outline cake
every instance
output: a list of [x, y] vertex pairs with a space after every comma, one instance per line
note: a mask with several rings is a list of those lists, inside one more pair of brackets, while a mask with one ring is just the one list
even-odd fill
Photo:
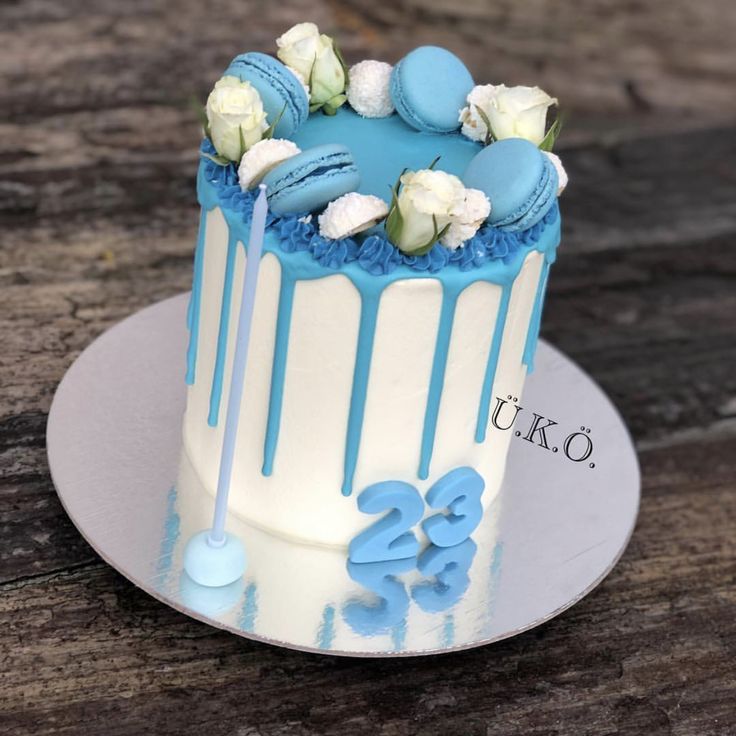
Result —
[[354, 563], [414, 555], [422, 542], [451, 547], [471, 534], [501, 489], [510, 434], [494, 427], [491, 418], [496, 399], [517, 401], [533, 362], [547, 280], [560, 238], [559, 194], [566, 180], [558, 158], [549, 152], [560, 125], [546, 126], [547, 111], [557, 102], [538, 88], [477, 84], [458, 56], [438, 47], [419, 47], [394, 65], [367, 59], [348, 70], [333, 40], [310, 23], [301, 23], [277, 39], [277, 57], [251, 52], [235, 58], [209, 97], [197, 181], [201, 213], [188, 318], [187, 405], [183, 423], [183, 451], [208, 495], [216, 492], [224, 434], [224, 414], [232, 377], [235, 336], [254, 205], [260, 186], [265, 186], [269, 207], [230, 486], [229, 510], [248, 524], [288, 540], [349, 550]]

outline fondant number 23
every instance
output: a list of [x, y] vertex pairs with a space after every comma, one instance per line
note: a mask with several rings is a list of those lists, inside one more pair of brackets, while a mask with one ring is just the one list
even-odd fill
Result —
[[[408, 483], [390, 480], [374, 484], [365, 489], [357, 499], [359, 509], [364, 513], [375, 514], [388, 511], [383, 517], [353, 539], [349, 548], [349, 559], [355, 563], [403, 559], [416, 556], [419, 547], [417, 539], [411, 529], [423, 518], [425, 502], [415, 487]], [[449, 547], [460, 543], [469, 537], [481, 520], [482, 510], [480, 499], [485, 485], [481, 476], [470, 467], [460, 467], [446, 474], [435, 483], [426, 494], [426, 504], [432, 509], [447, 509], [449, 513], [439, 513], [431, 516], [422, 523], [423, 530], [432, 543], [440, 547]]]

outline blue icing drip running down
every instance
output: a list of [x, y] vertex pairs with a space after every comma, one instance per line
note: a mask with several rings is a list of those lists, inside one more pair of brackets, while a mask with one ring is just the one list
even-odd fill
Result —
[[286, 273], [282, 271], [278, 310], [275, 343], [272, 370], [270, 394], [262, 473], [266, 476], [272, 475], [275, 454], [278, 440], [282, 407], [289, 336], [293, 303], [295, 280], [289, 277]]
[[[426, 255], [414, 256], [404, 254], [389, 243], [383, 231], [375, 228], [361, 242], [351, 238], [335, 241], [320, 236], [313, 218], [295, 215], [269, 216], [265, 252], [276, 255], [282, 269], [262, 473], [267, 476], [273, 473], [281, 421], [295, 285], [298, 281], [317, 279], [339, 272], [348, 277], [361, 295], [361, 310], [345, 445], [343, 495], [350, 495], [358, 460], [378, 311], [383, 290], [398, 279], [434, 278], [442, 284], [443, 298], [427, 399], [418, 470], [420, 479], [429, 475], [457, 299], [466, 287], [480, 280], [502, 287], [499, 310], [495, 320], [480, 399], [475, 436], [476, 443], [485, 441], [492, 390], [506, 321], [512, 285], [529, 250], [537, 249], [546, 255], [524, 350], [524, 361], [531, 369], [541, 316], [542, 300], [549, 264], [553, 262], [559, 237], [559, 212], [555, 204], [541, 221], [525, 231], [512, 233], [486, 225], [463, 247], [450, 251], [437, 243]], [[193, 290], [188, 313], [190, 340], [187, 356], [187, 383], [194, 383], [198, 337], [207, 210], [220, 206], [229, 228], [227, 263], [224, 277], [217, 352], [210, 400], [209, 425], [217, 424], [225, 362], [236, 243], [243, 242], [246, 252], [248, 231], [255, 195], [240, 189], [234, 165], [222, 167], [203, 157], [198, 176], [198, 191], [202, 212], [195, 262]], [[212, 153], [210, 141], [203, 141], [202, 152]]]
[[523, 354], [522, 363], [526, 366], [529, 373], [533, 372], [534, 368], [534, 358], [539, 335], [544, 297], [550, 265], [549, 261], [545, 259], [540, 275], [538, 283], [531, 317], [527, 332]]
[[351, 495], [353, 479], [356, 467], [361, 435], [373, 346], [380, 295], [380, 291], [370, 289], [361, 293], [361, 312], [355, 364], [347, 431], [342, 493], [346, 496]]
[[233, 232], [229, 232], [221, 307], [216, 356], [210, 400], [208, 422], [209, 426], [216, 426], [218, 422], [223, 383], [223, 378], [227, 352], [227, 342], [229, 331], [233, 281], [238, 242]]
[[482, 444], [486, 436], [491, 396], [508, 310], [511, 292], [511, 284], [503, 284], [501, 299], [495, 325], [481, 393], [480, 406], [476, 428], [475, 441]]
[[189, 323], [190, 336], [187, 351], [187, 362], [186, 381], [187, 385], [193, 385], [195, 381], [196, 362], [199, 332], [199, 323], [201, 308], [201, 295], [202, 285], [207, 213], [203, 207], [200, 216], [200, 220], [198, 238], [195, 252], [193, 284], [190, 300]]
[[440, 402], [444, 381], [449, 346], [458, 294], [457, 289], [444, 285], [441, 310], [437, 334], [423, 429], [418, 477], [423, 480], [428, 478], [431, 458], [433, 451]]

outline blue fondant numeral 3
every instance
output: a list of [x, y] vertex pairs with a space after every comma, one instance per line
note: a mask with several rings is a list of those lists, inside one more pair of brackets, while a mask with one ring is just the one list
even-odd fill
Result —
[[435, 483], [426, 494], [426, 502], [432, 508], [441, 509], [448, 508], [449, 514], [436, 514], [423, 521], [422, 528], [431, 542], [440, 547], [449, 547], [461, 543], [470, 536], [480, 522], [483, 512], [480, 499], [485, 486], [483, 478], [471, 467], [460, 467], [446, 474]]
[[370, 486], [363, 491], [357, 499], [358, 507], [362, 512], [373, 514], [389, 511], [385, 516], [354, 538], [349, 547], [349, 557], [352, 562], [361, 563], [403, 559], [413, 557], [418, 553], [418, 542], [414, 534], [409, 530], [421, 520], [424, 512], [424, 503], [418, 491], [410, 484], [400, 481], [385, 481]]

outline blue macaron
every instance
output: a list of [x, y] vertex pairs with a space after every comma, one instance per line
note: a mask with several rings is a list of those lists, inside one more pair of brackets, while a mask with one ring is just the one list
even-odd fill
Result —
[[347, 147], [337, 144], [327, 144], [311, 148], [279, 164], [264, 177], [263, 182], [266, 186], [269, 205], [273, 213], [277, 215], [311, 212], [324, 208], [328, 203], [344, 194], [357, 190], [360, 184], [360, 175], [352, 155]]
[[493, 226], [512, 231], [521, 231], [529, 228], [541, 220], [555, 203], [558, 184], [558, 175], [551, 161], [532, 142], [519, 138], [509, 138], [494, 143], [480, 151], [471, 161], [462, 178], [465, 186], [483, 191], [491, 201], [491, 211], [488, 220]]
[[474, 85], [472, 76], [461, 60], [447, 49], [431, 46], [423, 46], [414, 50], [397, 63], [391, 74], [390, 92], [393, 103], [398, 113], [407, 124], [420, 131], [431, 133], [449, 133], [459, 128], [459, 112], [465, 106], [467, 97]]
[[306, 120], [309, 114], [309, 102], [307, 94], [300, 82], [286, 66], [276, 59], [263, 53], [251, 52], [237, 56], [232, 62], [224, 74], [238, 77], [242, 81], [248, 81], [258, 91], [267, 115], [267, 120], [270, 125], [281, 116], [275, 130], [275, 138], [290, 138]]

